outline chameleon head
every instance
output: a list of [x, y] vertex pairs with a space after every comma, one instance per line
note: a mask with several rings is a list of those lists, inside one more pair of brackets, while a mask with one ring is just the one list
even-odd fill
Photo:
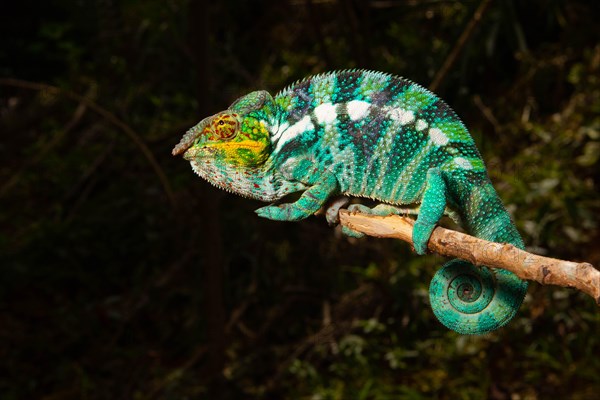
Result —
[[263, 163], [268, 156], [270, 143], [269, 136], [265, 123], [250, 115], [242, 115], [231, 110], [227, 110], [206, 118], [188, 131], [177, 146], [173, 150], [173, 155], [183, 154], [183, 158], [193, 163], [210, 163], [225, 164], [235, 167], [254, 167]]
[[236, 168], [251, 168], [259, 166], [265, 162], [269, 155], [270, 149], [270, 139], [267, 127], [267, 120], [271, 114], [274, 102], [270, 94], [265, 91], [256, 91], [238, 99], [225, 111], [216, 114], [203, 120], [187, 132], [172, 152], [173, 155], [183, 154], [184, 158], [193, 163], [214, 163]]
[[251, 93], [237, 100], [227, 110], [204, 119], [188, 131], [172, 151], [173, 155], [183, 154], [184, 158], [189, 161], [194, 171], [215, 186], [242, 195], [255, 198], [263, 198], [267, 190], [264, 182], [265, 168], [269, 168], [267, 161], [270, 155], [271, 143], [268, 127], [271, 123], [270, 118], [273, 114], [273, 98], [266, 92], [260, 91]]

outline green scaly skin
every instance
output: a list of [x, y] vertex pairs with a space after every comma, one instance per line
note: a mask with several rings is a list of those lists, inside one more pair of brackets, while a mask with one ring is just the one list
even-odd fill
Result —
[[[255, 210], [259, 216], [275, 220], [293, 221], [309, 217], [334, 196], [342, 195], [372, 198], [386, 204], [371, 211], [388, 214], [405, 210], [391, 206], [402, 206], [419, 210], [412, 237], [417, 254], [424, 254], [432, 231], [444, 213], [454, 217], [470, 234], [490, 241], [510, 243], [519, 248], [525, 247], [520, 236], [488, 178], [484, 164], [470, 135], [455, 113], [437, 96], [411, 81], [383, 73], [359, 70], [345, 70], [309, 77], [290, 86], [273, 97], [265, 91], [253, 92], [239, 99], [227, 110], [205, 119], [188, 131], [173, 151], [190, 161], [194, 171], [218, 187], [243, 196], [273, 202], [290, 193], [302, 191], [301, 197], [293, 203], [274, 204]], [[445, 326], [462, 334], [480, 334], [502, 327], [515, 315], [526, 293], [527, 284], [508, 271], [476, 267], [464, 261], [452, 260], [436, 273], [430, 285], [430, 299], [434, 313]], [[328, 213], [328, 219], [333, 222], [342, 203], [338, 202]], [[345, 231], [352, 236], [357, 232]]]

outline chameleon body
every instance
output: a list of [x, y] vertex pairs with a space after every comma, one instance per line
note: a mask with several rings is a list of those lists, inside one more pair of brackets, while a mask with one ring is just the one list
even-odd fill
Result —
[[[226, 110], [205, 119], [187, 132], [173, 151], [191, 162], [194, 171], [218, 187], [247, 197], [273, 202], [290, 193], [302, 191], [300, 198], [293, 203], [273, 204], [255, 210], [259, 216], [276, 220], [297, 220], [309, 217], [336, 195], [365, 197], [377, 200], [384, 205], [373, 208], [374, 213], [400, 213], [407, 209], [393, 207], [410, 207], [418, 214], [413, 233], [415, 252], [425, 254], [432, 230], [444, 214], [451, 215], [472, 235], [495, 242], [506, 242], [523, 249], [522, 240], [491, 183], [480, 155], [466, 128], [449, 106], [431, 92], [408, 80], [384, 73], [360, 70], [346, 70], [311, 76], [292, 85], [273, 96], [265, 91], [253, 92], [237, 100]], [[461, 260], [452, 260], [436, 273], [430, 285], [430, 299], [434, 313], [445, 326], [462, 334], [481, 334], [503, 326], [515, 315], [525, 295], [527, 284], [508, 271], [474, 266]], [[328, 215], [336, 214], [338, 203]]]

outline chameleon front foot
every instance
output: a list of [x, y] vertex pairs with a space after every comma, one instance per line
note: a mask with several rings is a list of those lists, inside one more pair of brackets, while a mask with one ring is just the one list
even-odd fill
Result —
[[462, 334], [482, 334], [499, 328], [507, 323], [516, 314], [528, 285], [507, 271], [500, 271], [495, 274], [485, 266], [480, 268], [461, 260], [453, 260], [446, 264], [434, 275], [429, 288], [429, 295], [432, 309], [439, 321], [448, 328]]
[[261, 217], [273, 220], [282, 221], [295, 221], [303, 219], [308, 217], [313, 214], [310, 210], [306, 210], [301, 208], [294, 203], [289, 204], [285, 203], [287, 204], [274, 205], [262, 207], [255, 210], [256, 214]]

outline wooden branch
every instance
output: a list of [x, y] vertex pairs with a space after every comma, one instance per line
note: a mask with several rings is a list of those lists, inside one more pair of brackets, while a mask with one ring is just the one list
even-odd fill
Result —
[[[554, 285], [575, 288], [593, 297], [597, 304], [600, 305], [600, 272], [588, 263], [579, 263], [550, 258], [532, 254], [508, 244], [490, 242], [462, 233], [440, 227], [435, 227], [428, 244], [428, 249], [443, 256], [456, 257], [470, 262], [476, 265], [483, 265], [495, 268], [501, 268], [512, 272], [522, 279], [527, 280], [533, 280], [544, 285]], [[341, 224], [354, 230], [359, 231], [371, 236], [386, 238], [396, 238], [412, 244], [412, 232], [414, 223], [412, 219], [395, 215], [383, 217], [351, 212], [344, 210], [340, 210], [339, 215]]]

